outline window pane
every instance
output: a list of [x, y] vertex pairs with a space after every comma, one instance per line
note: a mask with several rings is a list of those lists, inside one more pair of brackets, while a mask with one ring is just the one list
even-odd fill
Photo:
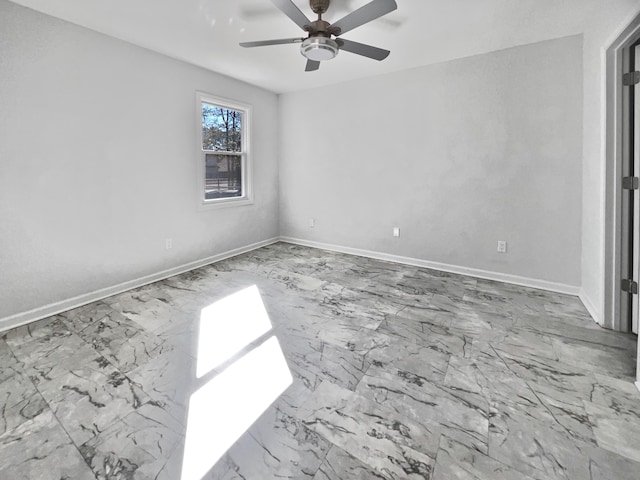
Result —
[[202, 103], [202, 108], [203, 150], [223, 151], [238, 152], [242, 151], [241, 139], [242, 123], [242, 112], [224, 108], [210, 104]]
[[240, 155], [227, 155], [205, 154], [206, 169], [205, 182], [205, 200], [212, 199], [234, 197], [242, 196], [242, 164]]

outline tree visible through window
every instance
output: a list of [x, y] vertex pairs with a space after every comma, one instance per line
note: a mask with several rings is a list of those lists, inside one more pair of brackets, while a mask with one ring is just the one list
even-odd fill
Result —
[[243, 180], [243, 159], [245, 152], [243, 141], [243, 127], [245, 112], [202, 101], [202, 148], [204, 155], [205, 167], [204, 200], [210, 200], [223, 198], [240, 197], [245, 195]]

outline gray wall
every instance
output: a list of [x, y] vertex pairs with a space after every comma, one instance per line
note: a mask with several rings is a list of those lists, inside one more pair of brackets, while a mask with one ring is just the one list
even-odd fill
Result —
[[[581, 284], [582, 116], [582, 36], [573, 36], [344, 84], [281, 96], [280, 218], [282, 235], [315, 242], [327, 243], [557, 283], [575, 287]], [[508, 240], [509, 254], [496, 253], [496, 240]], [[401, 227], [401, 238], [392, 238], [392, 226]], [[317, 219], [315, 229], [307, 226], [310, 217]]]
[[[133, 46], [0, 0], [0, 329], [7, 317], [277, 236], [278, 226], [276, 95]], [[196, 89], [254, 105], [254, 171], [255, 203], [250, 206], [203, 211], [198, 208]], [[173, 249], [165, 250], [165, 238], [173, 238]]]

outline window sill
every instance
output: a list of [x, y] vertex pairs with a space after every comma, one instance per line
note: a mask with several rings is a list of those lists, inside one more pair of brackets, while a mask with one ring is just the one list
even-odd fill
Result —
[[235, 198], [219, 199], [204, 201], [200, 201], [200, 210], [209, 210], [223, 208], [236, 207], [250, 205], [254, 203], [252, 198], [242, 197]]

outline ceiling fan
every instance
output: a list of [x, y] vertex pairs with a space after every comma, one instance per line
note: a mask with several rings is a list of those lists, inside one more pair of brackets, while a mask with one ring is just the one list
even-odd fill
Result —
[[270, 1], [309, 35], [305, 38], [294, 38], [247, 42], [239, 43], [244, 48], [295, 43], [301, 43], [301, 54], [307, 58], [306, 72], [318, 70], [321, 61], [332, 59], [342, 50], [380, 61], [385, 59], [390, 53], [389, 51], [368, 45], [340, 38], [341, 35], [362, 25], [398, 9], [395, 0], [374, 0], [331, 24], [323, 20], [322, 16], [329, 8], [330, 0], [310, 0], [310, 8], [318, 15], [318, 19], [314, 21], [309, 20], [291, 0], [272, 0]]

